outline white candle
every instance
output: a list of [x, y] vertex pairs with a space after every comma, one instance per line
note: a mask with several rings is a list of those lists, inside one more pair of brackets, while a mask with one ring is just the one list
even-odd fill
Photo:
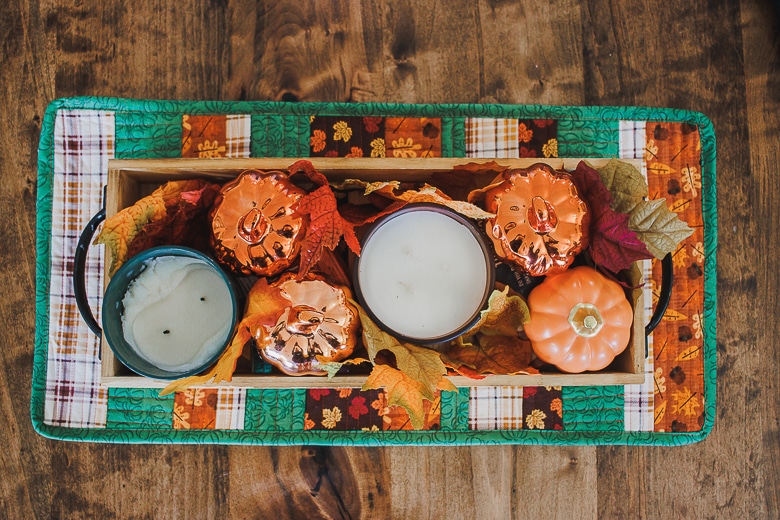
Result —
[[357, 267], [357, 282], [358, 292], [368, 310], [388, 329], [411, 340], [429, 343], [454, 333], [470, 323], [483, 306], [490, 291], [492, 279], [492, 261], [473, 231], [446, 211], [437, 208], [409, 206], [378, 225], [363, 244]]
[[183, 372], [194, 369], [211, 359], [225, 343], [232, 330], [233, 303], [230, 292], [223, 278], [212, 266], [199, 259], [179, 256], [161, 256], [147, 261], [146, 268], [129, 285], [123, 300], [124, 311], [122, 321], [125, 339], [140, 356], [156, 366], [165, 370]]

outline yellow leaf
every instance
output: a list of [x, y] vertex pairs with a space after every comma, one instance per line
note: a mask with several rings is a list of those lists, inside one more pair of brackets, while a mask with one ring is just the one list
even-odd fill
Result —
[[[378, 389], [385, 388], [389, 406], [400, 406], [405, 409], [409, 416], [413, 429], [421, 429], [424, 425], [424, 419], [425, 415], [423, 398], [424, 390], [423, 385], [410, 377], [400, 370], [391, 367], [387, 365], [376, 365], [364, 384], [362, 390]], [[433, 401], [434, 397], [427, 399]]]
[[688, 254], [686, 249], [684, 245], [674, 253], [673, 257], [673, 261], [674, 267], [679, 268], [684, 268], [687, 266]]
[[667, 409], [667, 401], [663, 401], [655, 410], [655, 415], [654, 424], [658, 424], [662, 421]]
[[681, 390], [673, 392], [672, 397], [675, 401], [673, 412], [678, 414], [681, 413], [688, 417], [697, 415], [697, 409], [700, 405], [699, 400], [696, 393], [691, 393], [690, 388], [685, 387]]
[[523, 325], [531, 319], [528, 307], [524, 299], [518, 295], [509, 295], [509, 286], [505, 286], [503, 290], [494, 290], [489, 299], [488, 308], [482, 311], [478, 322], [468, 333], [473, 334], [477, 332], [488, 335], [516, 336]]
[[629, 217], [629, 227], [646, 245], [648, 249], [656, 258], [661, 259], [667, 254], [673, 252], [682, 241], [693, 233], [693, 229], [684, 222], [678, 218], [677, 214], [669, 210], [665, 199], [656, 199], [649, 201], [639, 201], [628, 211]]
[[678, 321], [685, 320], [689, 317], [681, 313], [672, 309], [667, 309], [663, 316], [663, 320], [674, 321]]
[[370, 360], [362, 358], [351, 358], [339, 362], [329, 361], [322, 356], [315, 356], [320, 364], [318, 368], [327, 372], [329, 381], [335, 376], [344, 365], [359, 365], [365, 363], [370, 363]]
[[95, 240], [95, 244], [103, 244], [109, 249], [111, 260], [109, 268], [109, 275], [113, 275], [127, 258], [129, 244], [147, 223], [159, 220], [167, 214], [166, 201], [173, 200], [185, 192], [203, 188], [204, 180], [182, 180], [180, 181], [170, 181], [157, 189], [151, 194], [142, 198], [132, 205], [120, 211], [105, 221], [101, 232]]
[[611, 159], [608, 164], [598, 170], [601, 179], [612, 195], [614, 200], [612, 207], [614, 210], [624, 213], [629, 213], [625, 209], [626, 204], [633, 204], [636, 200], [640, 200], [648, 195], [648, 187], [646, 182], [641, 174], [635, 167], [630, 164], [616, 159]]
[[652, 171], [657, 174], [664, 175], [668, 175], [672, 173], [676, 172], [676, 170], [665, 164], [660, 162], [651, 162], [648, 167], [648, 171]]
[[691, 203], [691, 199], [683, 199], [678, 201], [674, 202], [670, 209], [671, 211], [676, 213], [680, 213], [686, 210]]
[[352, 135], [352, 130], [346, 121], [339, 121], [333, 125], [334, 133], [334, 141], [342, 140], [346, 143], [351, 139]]
[[702, 351], [702, 347], [698, 345], [694, 345], [682, 351], [677, 357], [676, 360], [679, 361], [686, 361], [698, 358]]

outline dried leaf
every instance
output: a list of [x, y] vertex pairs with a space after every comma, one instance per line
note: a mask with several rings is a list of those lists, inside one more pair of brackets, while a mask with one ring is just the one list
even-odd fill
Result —
[[452, 361], [456, 360], [473, 367], [477, 374], [498, 374], [511, 375], [521, 373], [527, 370], [533, 357], [530, 342], [516, 337], [502, 336], [481, 336], [477, 344], [471, 344], [459, 342], [452, 346], [447, 352], [447, 357]]
[[614, 210], [612, 195], [602, 180], [600, 173], [581, 161], [570, 177], [577, 188], [578, 193], [587, 203], [591, 216], [589, 250], [594, 261], [597, 265], [615, 273], [630, 267], [633, 262], [653, 257], [647, 247], [629, 227], [629, 216]]
[[[431, 203], [445, 206], [469, 218], [477, 220], [491, 218], [496, 214], [487, 212], [475, 205], [468, 202], [452, 199], [439, 189], [433, 186], [426, 184], [418, 190], [407, 190], [398, 194], [394, 192], [398, 186], [394, 183], [373, 183], [367, 187], [365, 194], [380, 195], [395, 202], [380, 214], [385, 214], [403, 208], [406, 204], [417, 203]], [[373, 220], [379, 217], [374, 217]]]
[[[424, 425], [425, 412], [423, 399], [426, 392], [424, 385], [410, 377], [400, 370], [391, 367], [387, 365], [376, 365], [362, 387], [361, 390], [380, 389], [385, 388], [389, 406], [400, 406], [408, 413], [413, 429], [421, 429]], [[426, 399], [432, 400], [436, 397], [432, 395]]]
[[111, 262], [109, 268], [109, 275], [113, 275], [116, 271], [130, 256], [152, 246], [165, 244], [176, 245], [195, 245], [188, 243], [204, 235], [200, 226], [192, 226], [193, 221], [203, 220], [219, 189], [217, 185], [201, 180], [168, 181], [152, 193], [107, 219], [101, 232], [95, 240], [95, 244], [104, 244], [110, 251]]
[[303, 215], [308, 215], [310, 219], [301, 247], [300, 263], [297, 278], [302, 279], [321, 258], [324, 248], [334, 250], [343, 237], [347, 245], [356, 255], [360, 255], [360, 245], [354, 231], [354, 227], [339, 214], [336, 198], [325, 177], [313, 167], [309, 161], [297, 161], [289, 170], [291, 175], [302, 173], [314, 182], [321, 185], [317, 189], [298, 200], [292, 209]]
[[665, 199], [657, 199], [649, 201], [639, 201], [630, 211], [629, 228], [634, 231], [641, 240], [647, 245], [647, 249], [657, 258], [661, 259], [669, 253], [674, 252], [679, 243], [691, 235], [694, 231], [686, 223], [679, 219], [678, 215], [668, 209]]
[[638, 170], [629, 163], [613, 159], [608, 164], [597, 170], [602, 181], [611, 194], [613, 199], [612, 209], [622, 213], [629, 213], [624, 209], [626, 204], [631, 204], [631, 201], [644, 198], [648, 196], [648, 187], [646, 181]]
[[489, 299], [487, 309], [483, 310], [477, 323], [469, 332], [469, 334], [480, 333], [488, 335], [516, 336], [524, 324], [530, 320], [530, 313], [526, 302], [521, 296], [514, 294], [509, 295], [509, 286], [505, 286], [503, 290], [494, 290]]
[[325, 358], [321, 356], [316, 356], [319, 363], [318, 369], [319, 368], [327, 372], [329, 381], [343, 368], [344, 365], [359, 365], [365, 363], [370, 363], [370, 360], [363, 358], [350, 358], [339, 362], [329, 361]]

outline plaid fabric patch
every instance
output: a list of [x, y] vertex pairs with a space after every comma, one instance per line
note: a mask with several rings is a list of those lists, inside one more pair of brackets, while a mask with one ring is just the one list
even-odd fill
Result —
[[469, 430], [490, 430], [523, 429], [523, 387], [505, 387], [471, 387], [469, 398]]
[[189, 158], [218, 158], [222, 157], [237, 158], [245, 158], [250, 156], [251, 130], [251, 116], [245, 115], [211, 115], [207, 116], [189, 115], [182, 115], [182, 157]]
[[[654, 378], [653, 347], [653, 334], [647, 338], [648, 355], [645, 360], [645, 383], [624, 386], [624, 426], [626, 431], [652, 431], [654, 423], [654, 393], [656, 389]], [[619, 129], [619, 140], [620, 158], [630, 159], [643, 158], [646, 153], [645, 122], [621, 121]], [[652, 279], [652, 261], [643, 261], [644, 284], [642, 302], [644, 309], [645, 322], [649, 322], [653, 312], [653, 293], [654, 283]], [[646, 165], [643, 161], [642, 173], [647, 180], [647, 172]]]
[[518, 129], [518, 119], [510, 119], [466, 118], [465, 123], [466, 156], [480, 158], [520, 158], [519, 152]]
[[218, 394], [215, 422], [215, 429], [243, 430], [245, 422], [246, 398], [246, 389], [233, 387], [219, 387]]
[[[55, 120], [54, 146], [50, 291], [49, 296], [50, 312], [46, 394], [44, 420], [47, 424], [70, 427], [100, 427], [106, 424], [107, 394], [100, 386], [99, 341], [79, 316], [72, 287], [73, 256], [81, 230], [102, 205], [103, 186], [106, 181], [108, 161], [114, 154], [114, 115], [108, 112], [60, 110]], [[87, 260], [86, 288], [88, 298], [98, 320], [102, 294], [102, 248], [95, 248]]]

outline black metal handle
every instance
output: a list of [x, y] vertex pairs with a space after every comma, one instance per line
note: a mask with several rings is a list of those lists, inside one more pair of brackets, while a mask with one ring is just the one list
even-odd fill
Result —
[[649, 322], [645, 328], [645, 336], [649, 335], [658, 325], [662, 319], [669, 305], [671, 297], [673, 282], [673, 260], [670, 252], [662, 260], [662, 273], [661, 288], [658, 300], [654, 311]]
[[88, 302], [85, 277], [87, 253], [98, 225], [105, 220], [106, 216], [105, 207], [102, 207], [90, 220], [82, 232], [79, 239], [74, 256], [73, 283], [75, 297], [78, 309], [82, 317], [91, 331], [99, 337], [102, 335], [102, 330], [94, 316]]

